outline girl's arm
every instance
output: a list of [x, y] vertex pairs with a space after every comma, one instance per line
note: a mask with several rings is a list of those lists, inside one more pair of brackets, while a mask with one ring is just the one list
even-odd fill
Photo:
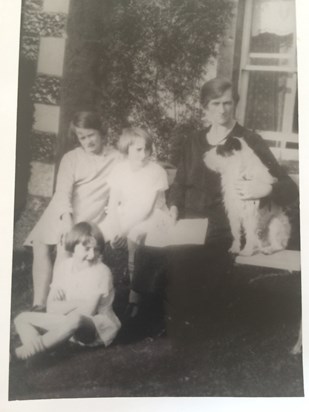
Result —
[[63, 157], [60, 163], [58, 172], [57, 176], [57, 180], [55, 193], [52, 200], [56, 203], [57, 210], [60, 217], [66, 214], [72, 214], [73, 211], [72, 206], [72, 199], [74, 186], [75, 182], [75, 178], [74, 173], [76, 160], [73, 152], [67, 152]]
[[55, 193], [53, 197], [52, 202], [55, 208], [60, 220], [61, 224], [61, 238], [70, 231], [73, 225], [73, 219], [72, 215], [73, 213], [72, 200], [75, 181], [75, 175], [74, 173], [76, 160], [73, 152], [67, 152], [63, 157], [60, 164], [57, 176], [57, 181]]

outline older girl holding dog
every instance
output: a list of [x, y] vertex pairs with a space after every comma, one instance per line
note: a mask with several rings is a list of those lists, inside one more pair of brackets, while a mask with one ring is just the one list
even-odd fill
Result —
[[208, 331], [205, 317], [211, 311], [217, 312], [221, 310], [220, 296], [228, 284], [228, 274], [232, 261], [229, 251], [232, 243], [231, 231], [225, 209], [222, 195], [220, 175], [206, 167], [203, 159], [205, 152], [228, 141], [234, 137], [242, 138], [268, 169], [275, 183], [261, 179], [239, 179], [235, 189], [243, 200], [256, 199], [266, 202], [270, 199], [284, 208], [298, 201], [298, 188], [287, 174], [279, 165], [267, 145], [260, 136], [241, 126], [234, 118], [235, 108], [238, 98], [230, 81], [220, 78], [216, 78], [204, 84], [201, 91], [201, 103], [208, 126], [200, 130], [192, 131], [192, 135], [184, 142], [175, 180], [171, 188], [170, 197], [170, 212], [174, 220], [181, 218], [208, 218], [208, 228], [205, 243], [202, 247], [187, 247], [173, 252], [169, 274], [169, 304], [170, 334], [182, 340], [200, 339]]
[[[40, 219], [26, 240], [25, 245], [33, 246], [33, 285], [34, 289], [33, 304], [33, 310], [40, 311], [45, 309], [47, 296], [52, 277], [52, 260], [51, 251], [53, 246], [63, 243], [66, 235], [75, 223], [82, 221], [90, 221], [99, 225], [104, 219], [106, 214], [105, 208], [108, 202], [109, 190], [107, 179], [119, 157], [119, 153], [114, 149], [106, 144], [99, 115], [92, 112], [77, 112], [72, 119], [69, 130], [70, 137], [77, 143], [77, 147], [64, 155], [61, 161], [57, 177], [56, 191], [50, 203]], [[59, 247], [57, 254], [59, 258], [63, 248]]]

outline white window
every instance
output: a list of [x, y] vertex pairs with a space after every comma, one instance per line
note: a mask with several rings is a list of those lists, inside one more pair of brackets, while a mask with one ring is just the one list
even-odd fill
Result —
[[256, 131], [269, 141], [269, 145], [279, 161], [292, 160], [298, 160], [298, 120], [297, 91], [296, 43], [295, 0], [246, 0], [245, 7], [243, 33], [241, 52], [239, 87], [241, 96], [238, 108], [237, 117], [245, 126]]

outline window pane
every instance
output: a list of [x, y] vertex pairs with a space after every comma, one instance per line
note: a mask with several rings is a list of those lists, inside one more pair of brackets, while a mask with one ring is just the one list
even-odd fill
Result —
[[249, 79], [247, 101], [245, 116], [245, 125], [252, 129], [275, 131], [283, 131], [283, 123], [285, 117], [294, 112], [294, 102], [290, 101], [292, 90], [292, 86], [293, 82], [292, 75], [286, 73], [270, 72], [249, 72]]
[[261, 56], [250, 56], [249, 63], [259, 65], [292, 65], [294, 60], [295, 52], [295, 0], [255, 0], [253, 8], [252, 25], [250, 45], [250, 54], [254, 53], [265, 54]]

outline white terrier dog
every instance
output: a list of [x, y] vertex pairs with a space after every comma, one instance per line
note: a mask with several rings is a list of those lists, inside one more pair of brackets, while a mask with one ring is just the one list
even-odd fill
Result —
[[[233, 243], [230, 249], [231, 253], [239, 254], [249, 256], [259, 252], [270, 254], [286, 248], [290, 236], [291, 228], [290, 223], [287, 216], [279, 206], [273, 204], [260, 208], [260, 200], [243, 200], [236, 189], [236, 185], [242, 180], [245, 181], [254, 180], [271, 184], [275, 183], [277, 179], [272, 176], [266, 167], [259, 158], [248, 145], [243, 138], [234, 138], [230, 138], [223, 144], [217, 146], [205, 153], [204, 158], [205, 165], [210, 169], [216, 172], [220, 173], [224, 204], [229, 221], [233, 238]], [[241, 251], [241, 244], [242, 228], [245, 236], [245, 245]]]

